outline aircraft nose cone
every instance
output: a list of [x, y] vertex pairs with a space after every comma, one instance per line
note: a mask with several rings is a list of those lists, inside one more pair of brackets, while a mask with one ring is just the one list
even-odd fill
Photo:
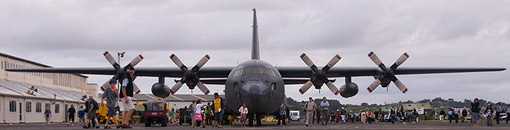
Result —
[[262, 82], [249, 82], [247, 83], [242, 87], [244, 91], [245, 91], [249, 94], [247, 95], [254, 96], [259, 96], [265, 93], [263, 92], [267, 89]]
[[242, 90], [247, 94], [243, 102], [247, 104], [247, 105], [251, 110], [249, 111], [254, 110], [251, 112], [263, 112], [264, 109], [265, 111], [265, 106], [260, 104], [266, 104], [267, 102], [267, 98], [266, 94], [268, 93], [268, 88], [262, 83], [264, 82], [256, 81], [251, 81], [253, 82], [249, 82], [242, 86]]

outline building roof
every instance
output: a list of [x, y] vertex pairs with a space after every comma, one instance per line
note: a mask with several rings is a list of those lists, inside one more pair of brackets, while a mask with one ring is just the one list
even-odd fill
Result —
[[13, 59], [25, 62], [32, 64], [33, 64], [44, 67], [52, 67], [44, 64], [43, 64], [32, 61], [25, 59], [21, 58], [6, 54], [2, 53], [0, 53], [0, 56], [5, 57], [12, 59]]
[[[85, 102], [81, 100], [81, 99], [84, 94], [79, 92], [62, 90], [58, 89], [50, 88], [42, 86], [35, 86], [25, 83], [10, 81], [0, 80], [0, 95], [1, 95], [30, 98], [42, 99], [63, 101], [72, 102]], [[33, 94], [28, 94], [27, 91], [30, 91], [32, 86], [33, 87], [37, 88], [37, 92], [36, 92], [32, 95]]]
[[[10, 55], [3, 53], [0, 52], [0, 56], [2, 57], [6, 57], [11, 59], [18, 60], [24, 62], [25, 62], [39, 66], [49, 68], [54, 68], [48, 65], [43, 64], [29, 60], [25, 59]], [[75, 75], [87, 78], [89, 77], [84, 75], [78, 74], [73, 74]]]

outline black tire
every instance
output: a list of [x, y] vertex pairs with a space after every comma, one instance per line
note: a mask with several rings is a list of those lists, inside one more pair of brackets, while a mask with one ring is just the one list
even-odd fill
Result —
[[167, 125], [167, 121], [164, 121], [164, 119], [161, 123], [162, 128], [163, 127], [166, 127]]
[[147, 119], [146, 121], [145, 119], [145, 127], [151, 127], [151, 121]]

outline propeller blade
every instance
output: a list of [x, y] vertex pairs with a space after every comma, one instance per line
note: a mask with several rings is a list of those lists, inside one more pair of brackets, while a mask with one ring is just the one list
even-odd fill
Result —
[[377, 78], [374, 82], [369, 85], [369, 87], [367, 87], [367, 89], [370, 93], [378, 87], [381, 83], [382, 82], [378, 79]]
[[304, 53], [300, 56], [304, 63], [309, 67], [313, 67], [314, 65], [314, 64], [308, 56]]
[[[186, 66], [185, 66], [179, 58], [174, 54], [173, 53], [170, 57], [171, 60], [180, 68], [182, 69], [180, 70], [186, 71], [187, 70]], [[186, 70], [184, 69], [183, 68], [184, 65], [184, 68], [186, 68]]]
[[176, 83], [170, 90], [170, 92], [172, 95], [176, 92], [182, 87], [183, 83], [180, 81]]
[[131, 66], [132, 67], [136, 66], [139, 62], [142, 62], [140, 61], [144, 58], [143, 57], [141, 54], [139, 55], [132, 60], [127, 66]]
[[333, 95], [338, 95], [339, 91], [339, 89], [332, 83], [334, 82], [329, 81], [327, 84], [328, 88], [335, 94]]
[[394, 70], [399, 66], [405, 61], [408, 59], [409, 55], [406, 53], [405, 53], [399, 57], [396, 61], [390, 68], [392, 70]]
[[334, 56], [327, 64], [327, 66], [331, 68], [332, 67], [341, 59], [341, 58], [338, 54]]
[[139, 94], [141, 91], [138, 86], [134, 83], [132, 83], [133, 85], [133, 89], [135, 94]]
[[205, 55], [196, 65], [199, 69], [200, 68], [210, 59], [210, 56], [209, 55]]
[[110, 85], [109, 86], [109, 81], [106, 82], [100, 87], [101, 91], [104, 91], [102, 92], [106, 91], [106, 87], [107, 89]]
[[385, 66], [374, 52], [370, 52], [368, 55], [373, 62], [377, 65], [383, 70], [386, 70], [386, 66]]
[[328, 62], [324, 68], [321, 69], [326, 72], [336, 64], [341, 58], [338, 54], [336, 55]]
[[406, 87], [400, 80], [396, 79], [397, 80], [393, 81], [397, 87], [397, 89], [398, 87], [401, 92], [402, 90], [402, 93], [406, 93], [408, 90]]
[[305, 83], [299, 90], [300, 93], [303, 94], [312, 86], [312, 82], [310, 81], [309, 81]]
[[107, 50], [106, 52], [103, 53], [105, 54], [103, 54], [107, 60], [116, 70], [120, 69], [120, 66], [113, 57]]
[[197, 83], [198, 88], [206, 95], [208, 95], [209, 91], [210, 92], [206, 86], [200, 81]]

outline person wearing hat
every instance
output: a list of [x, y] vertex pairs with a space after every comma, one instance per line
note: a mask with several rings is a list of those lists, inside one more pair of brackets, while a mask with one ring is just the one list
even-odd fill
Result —
[[310, 128], [313, 120], [313, 115], [316, 110], [317, 106], [315, 103], [314, 101], [313, 103], [312, 97], [309, 97], [309, 101], [305, 103], [304, 108], [306, 112], [306, 118], [305, 123], [307, 127], [310, 126]]
[[135, 107], [132, 100], [134, 93], [133, 77], [135, 73], [135, 69], [133, 67], [129, 67], [127, 70], [127, 74], [122, 78], [121, 86], [122, 86], [120, 89], [119, 97], [122, 101], [121, 100], [122, 105], [121, 106], [123, 107], [120, 107], [122, 111], [122, 116], [123, 118], [121, 126], [123, 128], [132, 128], [129, 123], [129, 119], [130, 120], [135, 108]]
[[114, 122], [117, 128], [121, 127], [119, 126], [117, 121], [116, 118], [113, 118], [114, 117], [116, 113], [115, 111], [117, 96], [118, 98], [118, 94], [116, 90], [116, 86], [115, 86], [117, 82], [115, 79], [111, 79], [109, 82], [110, 87], [106, 88], [101, 98], [101, 106], [103, 106], [103, 102], [104, 98], [106, 98], [107, 114], [106, 122], [104, 128], [106, 129], [110, 129], [110, 127], [108, 125], [111, 117], [112, 118], [114, 119]]
[[492, 127], [492, 123], [494, 112], [494, 110], [492, 108], [492, 104], [488, 104], [487, 107], [484, 112], [487, 119], [487, 126], [488, 126]]

